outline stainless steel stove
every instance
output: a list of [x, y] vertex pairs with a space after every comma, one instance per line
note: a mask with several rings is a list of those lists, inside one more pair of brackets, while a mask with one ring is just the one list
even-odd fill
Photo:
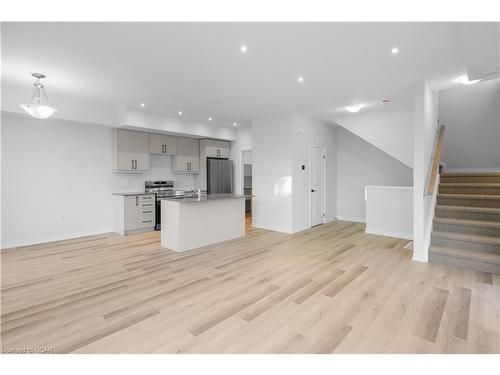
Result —
[[174, 189], [174, 181], [145, 181], [145, 193], [155, 193], [156, 201], [155, 209], [156, 215], [155, 230], [161, 230], [161, 198], [175, 196], [176, 192]]

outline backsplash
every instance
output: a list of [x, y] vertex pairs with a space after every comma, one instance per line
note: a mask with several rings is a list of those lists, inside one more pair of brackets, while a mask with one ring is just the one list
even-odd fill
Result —
[[183, 190], [194, 187], [194, 174], [173, 173], [171, 167], [171, 155], [156, 155], [150, 154], [150, 170], [143, 173], [128, 173], [112, 172], [112, 184], [114, 191], [120, 192], [123, 191], [144, 191], [144, 181], [165, 180], [173, 180], [175, 189], [179, 189]]

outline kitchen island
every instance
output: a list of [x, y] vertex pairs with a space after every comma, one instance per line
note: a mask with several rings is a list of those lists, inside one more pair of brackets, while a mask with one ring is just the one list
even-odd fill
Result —
[[214, 194], [195, 198], [165, 198], [161, 200], [161, 246], [177, 252], [181, 252], [228, 240], [244, 236], [245, 232], [245, 196], [236, 194]]

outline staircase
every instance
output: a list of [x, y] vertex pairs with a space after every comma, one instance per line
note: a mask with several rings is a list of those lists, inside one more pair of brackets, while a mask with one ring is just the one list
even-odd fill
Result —
[[446, 173], [441, 175], [431, 239], [431, 246], [429, 250], [429, 262], [437, 263], [491, 273], [500, 274], [500, 173]]

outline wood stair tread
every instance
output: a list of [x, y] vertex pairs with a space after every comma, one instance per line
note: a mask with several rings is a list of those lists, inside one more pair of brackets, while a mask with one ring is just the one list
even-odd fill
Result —
[[468, 199], [474, 199], [493, 200], [500, 200], [500, 195], [487, 195], [459, 194], [446, 194], [438, 193], [437, 196], [441, 198], [447, 198]]
[[445, 224], [462, 225], [478, 227], [497, 228], [500, 230], [500, 222], [487, 221], [481, 220], [460, 219], [452, 218], [448, 218], [436, 217], [435, 216], [434, 221], [438, 223]]
[[445, 205], [436, 205], [436, 209], [442, 210], [455, 211], [469, 212], [486, 213], [494, 213], [500, 214], [500, 208], [486, 207], [463, 206]]
[[431, 246], [429, 251], [434, 254], [449, 256], [469, 260], [495, 264], [500, 265], [500, 255], [493, 254], [489, 253], [477, 252], [469, 250], [458, 249], [438, 246]]
[[433, 231], [432, 237], [444, 239], [456, 240], [460, 241], [469, 242], [489, 244], [496, 245], [500, 245], [500, 237], [494, 237], [482, 236], [466, 234], [455, 233], [451, 232]]

